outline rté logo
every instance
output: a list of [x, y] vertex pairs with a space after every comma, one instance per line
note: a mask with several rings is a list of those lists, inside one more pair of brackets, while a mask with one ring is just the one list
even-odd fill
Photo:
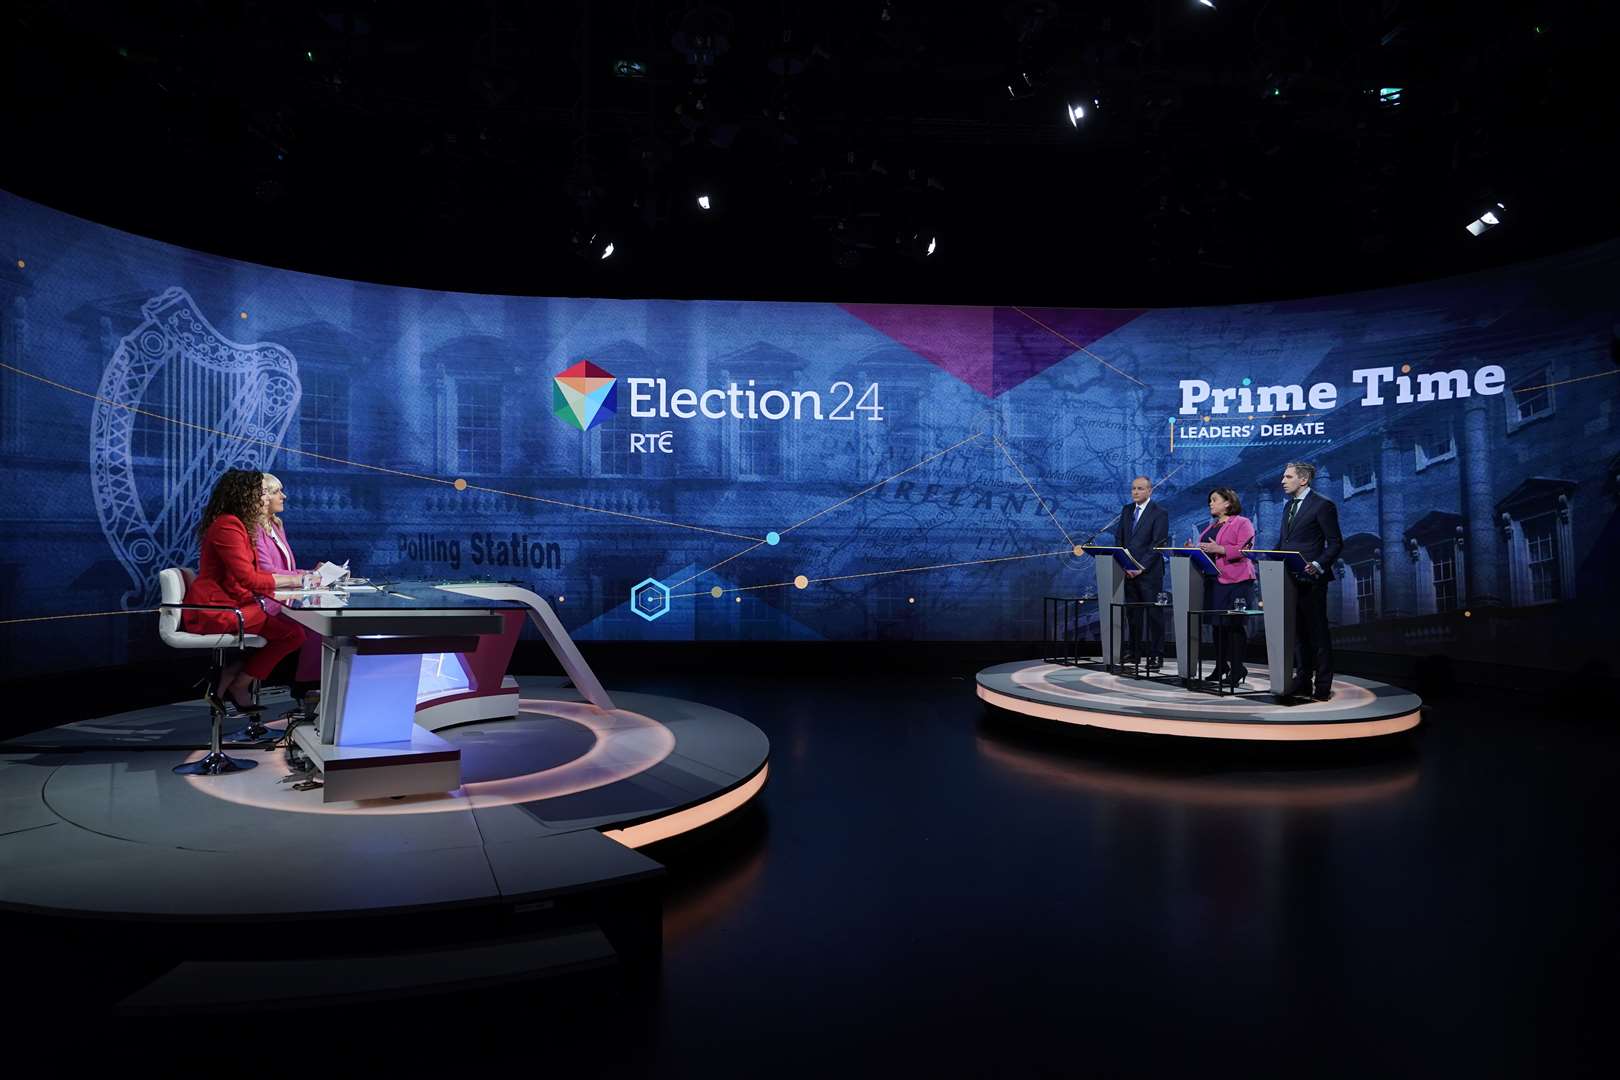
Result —
[[631, 433], [629, 448], [631, 453], [654, 453], [673, 454], [673, 431], [666, 431], [656, 433]]

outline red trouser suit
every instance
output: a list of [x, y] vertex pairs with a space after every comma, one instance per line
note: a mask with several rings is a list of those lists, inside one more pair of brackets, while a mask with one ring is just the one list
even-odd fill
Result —
[[[276, 585], [273, 575], [257, 568], [250, 536], [243, 522], [234, 515], [222, 515], [210, 525], [203, 535], [198, 575], [186, 593], [186, 604], [228, 605], [241, 611], [245, 632], [266, 638], [266, 645], [251, 654], [243, 670], [254, 679], [266, 678], [281, 659], [304, 643], [304, 628], [284, 615], [268, 616], [255, 597], [273, 594]], [[182, 624], [188, 632], [209, 634], [237, 632], [236, 614], [229, 611], [187, 611], [183, 612]]]

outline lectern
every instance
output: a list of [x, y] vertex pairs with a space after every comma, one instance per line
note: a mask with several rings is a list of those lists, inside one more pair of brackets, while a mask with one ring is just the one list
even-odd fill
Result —
[[1101, 626], [1101, 654], [1105, 667], [1112, 668], [1119, 661], [1115, 655], [1115, 642], [1123, 639], [1123, 628], [1120, 624], [1121, 614], [1116, 605], [1122, 602], [1126, 570], [1139, 571], [1144, 568], [1126, 547], [1097, 545], [1082, 545], [1081, 550], [1094, 558], [1097, 580], [1097, 601], [1100, 618], [1104, 620]]
[[1176, 647], [1177, 673], [1183, 680], [1190, 678], [1197, 669], [1200, 642], [1195, 638], [1189, 639], [1188, 612], [1204, 606], [1205, 578], [1217, 577], [1218, 569], [1208, 554], [1195, 547], [1163, 547], [1154, 549], [1170, 557], [1170, 577], [1173, 612], [1173, 625]]
[[1296, 576], [1305, 572], [1306, 562], [1298, 552], [1250, 549], [1247, 555], [1258, 564], [1264, 610], [1263, 618], [1270, 683], [1273, 693], [1280, 699], [1294, 696], [1295, 685], [1296, 605]]

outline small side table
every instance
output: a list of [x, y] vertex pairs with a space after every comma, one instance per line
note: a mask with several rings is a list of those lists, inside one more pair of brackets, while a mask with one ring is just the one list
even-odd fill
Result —
[[1078, 666], [1080, 662], [1080, 642], [1081, 608], [1084, 601], [1096, 599], [1092, 597], [1061, 597], [1045, 596], [1043, 600], [1043, 624], [1044, 662], [1069, 666]]
[[[1156, 611], [1167, 610], [1170, 605], [1138, 601], [1136, 602], [1115, 602], [1110, 605], [1110, 614], [1107, 632], [1110, 636], [1111, 655], [1117, 659], [1120, 655], [1118, 637], [1115, 629], [1124, 625], [1129, 621], [1120, 613], [1120, 609], [1135, 608], [1148, 608]], [[1149, 670], [1145, 670], [1144, 658], [1140, 652], [1141, 642], [1133, 641], [1133, 662], [1128, 673], [1131, 677], [1140, 679], [1164, 677], [1155, 675]], [[1126, 665], [1118, 662], [1117, 666], [1120, 674], [1126, 674]]]
[[[1239, 692], [1235, 684], [1228, 687], [1203, 679], [1202, 631], [1208, 617], [1220, 617], [1252, 619], [1262, 618], [1262, 610], [1193, 609], [1188, 611], [1187, 641], [1194, 660], [1191, 673], [1183, 683], [1187, 689], [1201, 690], [1219, 695], [1227, 694], [1235, 695]], [[1232, 658], [1226, 656], [1226, 635], [1217, 633], [1214, 640], [1216, 671], [1228, 667]]]

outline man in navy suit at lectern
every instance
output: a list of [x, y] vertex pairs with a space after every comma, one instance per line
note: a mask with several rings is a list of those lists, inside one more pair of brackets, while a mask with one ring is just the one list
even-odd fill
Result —
[[1297, 551], [1306, 561], [1305, 573], [1296, 575], [1297, 678], [1296, 693], [1324, 702], [1332, 697], [1333, 658], [1328, 613], [1328, 590], [1334, 577], [1333, 566], [1342, 551], [1343, 544], [1335, 502], [1311, 490], [1315, 469], [1310, 463], [1289, 463], [1280, 482], [1287, 497], [1276, 550]]
[[[1115, 532], [1115, 545], [1127, 548], [1144, 569], [1140, 571], [1127, 571], [1123, 597], [1129, 603], [1155, 603], [1163, 585], [1164, 563], [1162, 553], [1154, 549], [1166, 545], [1169, 535], [1169, 516], [1166, 510], [1152, 502], [1152, 482], [1144, 476], [1137, 476], [1131, 484], [1131, 501], [1123, 507]], [[1129, 628], [1129, 638], [1122, 661], [1130, 662], [1136, 658], [1138, 649], [1143, 649], [1149, 670], [1162, 667], [1164, 629], [1161, 611], [1132, 606], [1126, 609]]]

